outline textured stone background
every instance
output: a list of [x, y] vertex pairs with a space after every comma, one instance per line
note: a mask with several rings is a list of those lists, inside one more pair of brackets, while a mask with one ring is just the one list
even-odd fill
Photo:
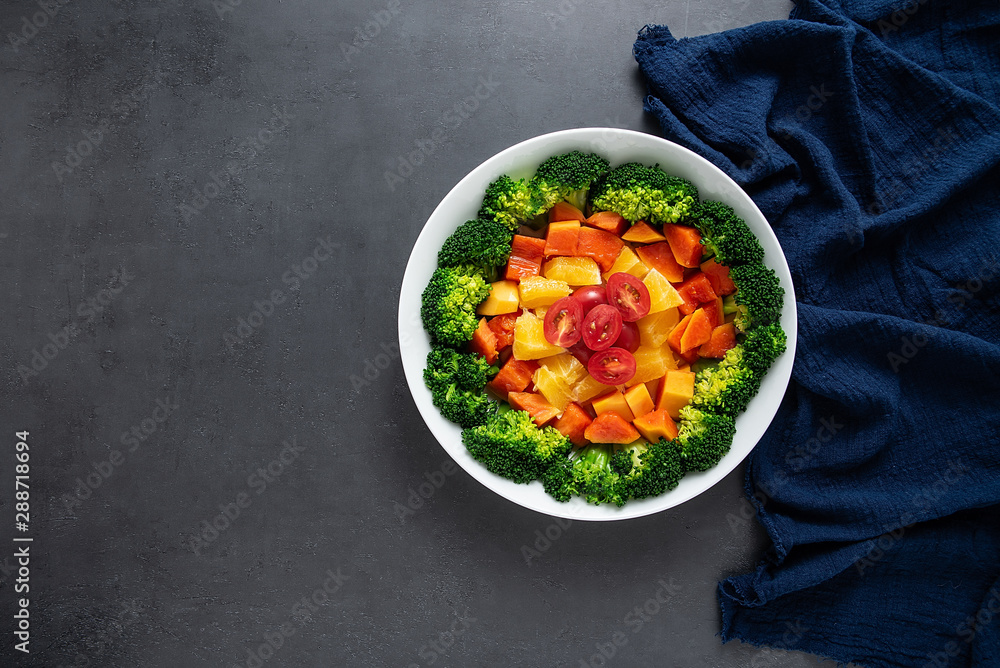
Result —
[[[752, 568], [762, 554], [762, 534], [741, 516], [740, 470], [694, 501], [659, 515], [621, 523], [563, 526], [493, 495], [461, 471], [454, 474], [414, 408], [398, 360], [379, 355], [395, 341], [397, 290], [412, 243], [435, 204], [464, 174], [495, 152], [536, 134], [576, 126], [607, 125], [657, 132], [640, 107], [643, 90], [630, 50], [636, 31], [647, 23], [666, 23], [681, 37], [787, 16], [788, 0], [605, 3], [352, 1], [58, 0], [50, 17], [33, 1], [0, 5], [3, 113], [0, 117], [0, 252], [8, 301], [2, 320], [2, 434], [0, 453], [0, 543], [11, 546], [14, 431], [31, 431], [31, 656], [12, 651], [13, 557], [0, 561], [3, 657], [45, 666], [600, 666], [597, 646], [624, 639], [607, 666], [812, 666], [820, 663], [807, 655], [720, 644], [716, 581]], [[441, 484], [419, 509], [401, 518], [396, 510], [427, 479]], [[423, 162], [389, 184], [384, 175], [422, 144]], [[521, 546], [546, 546], [528, 565]], [[659, 608], [643, 620], [632, 611]]]

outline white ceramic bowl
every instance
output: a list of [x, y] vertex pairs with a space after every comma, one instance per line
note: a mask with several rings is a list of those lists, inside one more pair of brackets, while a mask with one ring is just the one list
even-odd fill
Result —
[[[467, 472], [492, 491], [524, 507], [552, 516], [580, 520], [619, 520], [649, 515], [678, 505], [707, 490], [737, 467], [755, 446], [774, 417], [789, 381], [796, 342], [796, 307], [790, 273], [781, 248], [767, 221], [746, 193], [721, 170], [688, 149], [649, 134], [613, 128], [581, 128], [556, 132], [529, 139], [498, 153], [474, 169], [453, 188], [430, 215], [411, 252], [402, 283], [399, 307], [400, 352], [406, 378], [416, 405], [428, 427], [448, 454]], [[578, 496], [563, 504], [545, 493], [540, 482], [517, 484], [492, 473], [470, 456], [461, 440], [461, 427], [444, 419], [432, 404], [431, 395], [421, 378], [430, 344], [420, 322], [420, 299], [436, 265], [437, 253], [445, 239], [462, 223], [477, 216], [486, 186], [503, 173], [515, 178], [530, 177], [541, 162], [551, 156], [575, 150], [597, 153], [608, 159], [613, 167], [630, 160], [649, 165], [658, 163], [666, 172], [688, 179], [696, 185], [702, 198], [722, 201], [733, 207], [758, 237], [766, 252], [765, 263], [775, 270], [786, 293], [781, 323], [788, 337], [788, 349], [773, 365], [763, 382], [759, 395], [752, 400], [746, 412], [737, 417], [737, 431], [731, 451], [711, 471], [687, 474], [675, 489], [655, 498], [628, 501], [622, 508], [611, 505], [594, 506]]]

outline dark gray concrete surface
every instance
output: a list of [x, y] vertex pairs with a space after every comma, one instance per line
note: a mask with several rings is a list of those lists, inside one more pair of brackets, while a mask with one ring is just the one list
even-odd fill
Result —
[[[607, 125], [657, 132], [641, 109], [642, 88], [630, 50], [636, 31], [647, 23], [666, 23], [679, 35], [694, 35], [788, 15], [788, 0], [584, 3], [267, 0], [51, 0], [48, 13], [36, 2], [6, 2], [0, 7], [2, 116], [0, 120], [0, 258], [7, 301], [2, 320], [0, 512], [0, 658], [44, 666], [597, 666], [814, 666], [813, 656], [720, 643], [716, 581], [752, 568], [761, 556], [764, 536], [744, 514], [739, 470], [701, 497], [665, 513], [623, 523], [559, 525], [493, 495], [463, 472], [441, 474], [446, 457], [417, 414], [393, 350], [397, 292], [412, 243], [435, 204], [464, 174], [498, 150], [534, 135], [567, 127]], [[30, 656], [14, 650], [14, 535], [30, 537]], [[14, 531], [15, 431], [30, 431], [30, 524], [27, 532]], [[412, 514], [398, 512], [426, 479], [440, 485]], [[389, 185], [384, 174], [419, 149], [423, 161]], [[527, 564], [523, 547], [540, 549]]]

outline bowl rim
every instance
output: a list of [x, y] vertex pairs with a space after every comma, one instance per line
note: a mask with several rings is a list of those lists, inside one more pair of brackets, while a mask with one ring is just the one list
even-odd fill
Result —
[[[400, 356], [410, 393], [421, 417], [442, 448], [469, 474], [493, 492], [521, 506], [549, 516], [586, 521], [615, 521], [642, 517], [673, 508], [701, 494], [731, 473], [749, 455], [774, 418], [790, 379], [797, 338], [797, 318], [794, 288], [785, 256], [768, 221], [746, 192], [718, 167], [693, 151], [656, 135], [621, 128], [587, 127], [550, 132], [521, 141], [491, 156], [469, 172], [442, 198], [422, 227], [409, 256], [400, 289], [397, 324]], [[486, 185], [505, 172], [515, 178], [531, 175], [542, 159], [575, 149], [593, 151], [611, 160], [612, 166], [630, 161], [664, 165], [664, 160], [637, 157], [662, 154], [668, 163], [681, 162], [665, 170], [693, 180], [701, 193], [721, 191], [725, 201], [745, 219], [765, 249], [765, 264], [775, 271], [786, 294], [780, 323], [788, 338], [787, 350], [776, 360], [763, 380], [760, 392], [737, 418], [737, 433], [730, 451], [712, 470], [687, 474], [677, 488], [656, 497], [629, 501], [623, 506], [588, 504], [579, 496], [564, 504], [545, 494], [538, 480], [522, 486], [490, 472], [470, 456], [461, 440], [461, 427], [444, 419], [430, 401], [430, 394], [423, 382], [423, 371], [430, 341], [419, 319], [419, 298], [436, 265], [437, 253], [444, 239], [465, 220], [476, 217]], [[614, 159], [607, 154], [637, 156]]]

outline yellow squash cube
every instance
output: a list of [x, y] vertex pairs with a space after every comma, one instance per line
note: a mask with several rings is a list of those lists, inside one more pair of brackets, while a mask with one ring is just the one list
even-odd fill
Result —
[[660, 347], [665, 343], [671, 331], [679, 321], [679, 310], [675, 307], [645, 316], [636, 322], [639, 329], [641, 345], [655, 347]]
[[650, 294], [651, 305], [649, 312], [651, 314], [657, 313], [681, 305], [684, 301], [677, 291], [664, 276], [655, 269], [651, 269], [642, 280], [646, 286]]
[[596, 261], [589, 257], [554, 257], [546, 262], [543, 267], [543, 275], [547, 278], [564, 282], [571, 286], [600, 285], [602, 281], [599, 267]]
[[619, 272], [624, 272], [632, 275], [641, 280], [649, 270], [647, 266], [642, 263], [634, 251], [629, 246], [623, 247], [616, 260], [608, 272], [604, 273], [603, 277], [605, 281], [612, 275]]
[[522, 279], [519, 287], [520, 301], [521, 305], [527, 308], [549, 307], [560, 298], [568, 296], [571, 291], [569, 285], [564, 281], [554, 280], [538, 276]]
[[509, 280], [501, 280], [491, 284], [491, 292], [485, 301], [481, 303], [477, 309], [477, 314], [485, 316], [492, 316], [513, 313], [519, 308], [519, 294], [517, 282]]
[[561, 347], [550, 344], [544, 337], [543, 322], [529, 311], [525, 311], [515, 322], [513, 349], [514, 358], [525, 361], [544, 358], [564, 352]]

